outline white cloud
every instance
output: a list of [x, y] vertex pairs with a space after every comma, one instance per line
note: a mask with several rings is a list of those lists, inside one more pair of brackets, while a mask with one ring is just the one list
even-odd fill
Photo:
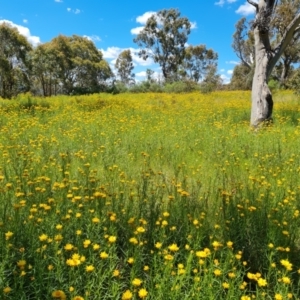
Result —
[[146, 75], [146, 71], [142, 71], [137, 73], [134, 75], [137, 77], [146, 77], [147, 73]]
[[139, 26], [141, 27], [138, 27], [131, 29], [131, 34], [136, 35], [138, 35], [144, 28], [144, 26]]
[[190, 22], [191, 26], [191, 29], [196, 29], [197, 27], [197, 23], [195, 22]]
[[76, 8], [77, 9], [73, 9], [69, 7], [67, 9], [68, 12], [71, 12], [75, 14], [78, 14], [82, 12], [80, 9]]
[[252, 5], [247, 2], [246, 2], [238, 8], [235, 12], [238, 14], [240, 14], [244, 16], [247, 16], [251, 14], [255, 13], [255, 9], [253, 5]]
[[[161, 79], [162, 78], [162, 74], [161, 71], [157, 72], [158, 71], [154, 71], [154, 73], [152, 75], [152, 79], [157, 80]], [[146, 71], [142, 71], [137, 73], [136, 72], [135, 77], [136, 77], [145, 79], [147, 76]], [[138, 79], [137, 81], [139, 81]]]
[[151, 11], [147, 11], [149, 12], [146, 12], [142, 15], [137, 17], [136, 20], [136, 22], [141, 24], [144, 25], [145, 25], [147, 21], [152, 15], [156, 15], [156, 12]]
[[96, 42], [100, 42], [101, 40], [101, 38], [99, 36], [95, 35], [87, 36], [89, 35], [85, 35], [82, 37], [84, 37], [91, 41]]
[[226, 84], [230, 83], [231, 78], [225, 75], [226, 74], [221, 74], [220, 76], [224, 84]]
[[226, 65], [227, 64], [239, 65], [240, 63], [241, 62], [233, 61], [226, 61]]
[[215, 2], [215, 5], [221, 6], [221, 7], [225, 4], [225, 0], [221, 0], [217, 2]]
[[36, 46], [41, 43], [40, 38], [36, 36], [31, 35], [30, 31], [28, 28], [21, 25], [18, 25], [8, 20], [0, 20], [0, 24], [5, 23], [6, 23], [12, 26], [13, 27], [17, 28], [18, 32], [25, 37], [26, 37], [29, 42], [34, 46]]
[[106, 59], [116, 59], [118, 56], [124, 49], [117, 47], [108, 47], [107, 50], [101, 49], [100, 49], [103, 54], [103, 57]]
[[227, 73], [228, 75], [232, 75], [233, 74], [233, 70], [228, 70]]
[[218, 0], [220, 1], [213, 3], [218, 6], [223, 7], [224, 4], [227, 3], [231, 4], [232, 3], [236, 2], [238, 0]]
[[[147, 11], [149, 12], [146, 12], [142, 15], [137, 17], [136, 20], [136, 22], [142, 25], [145, 25], [148, 19], [154, 15], [157, 15], [157, 13], [152, 11]], [[138, 35], [144, 28], [144, 26], [139, 26], [132, 29], [131, 30], [131, 34], [134, 35]], [[191, 24], [191, 29], [196, 29], [197, 27], [197, 23], [195, 22], [190, 22]], [[160, 25], [162, 25], [162, 23], [157, 17], [157, 23]], [[230, 1], [236, 1], [234, 0], [227, 0]]]
[[62, 3], [64, 1], [60, 0], [53, 0], [58, 3]]
[[23, 19], [23, 23], [26, 23], [24, 24], [28, 23], [28, 20], [27, 19]]
[[109, 47], [106, 49], [108, 50], [100, 49], [103, 54], [103, 58], [112, 60], [109, 62], [114, 64], [117, 58], [122, 51], [126, 50], [130, 50], [131, 52], [132, 58], [135, 66], [139, 65], [140, 66], [149, 66], [153, 64], [153, 60], [150, 58], [149, 58], [146, 60], [143, 59], [138, 56], [139, 49], [131, 48], [110, 47]]

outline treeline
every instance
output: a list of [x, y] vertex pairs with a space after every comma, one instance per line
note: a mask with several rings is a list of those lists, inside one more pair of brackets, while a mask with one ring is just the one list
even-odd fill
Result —
[[127, 91], [137, 92], [152, 91], [175, 91], [179, 92], [200, 89], [204, 91], [210, 91], [220, 87], [222, 82], [217, 72], [217, 66], [218, 54], [204, 45], [187, 46], [188, 38], [192, 25], [188, 19], [180, 16], [180, 11], [173, 9], [161, 11], [149, 18], [145, 27], [136, 37], [135, 41], [140, 49], [138, 56], [144, 59], [150, 59], [161, 67], [162, 75], [158, 77], [153, 70], [147, 69], [145, 81], [137, 83], [133, 72], [133, 62], [130, 50], [122, 51], [116, 61], [114, 74], [108, 62], [104, 59], [101, 51], [97, 49], [93, 42], [86, 38], [76, 35], [69, 36], [60, 35], [54, 38], [49, 42], [34, 47], [19, 33], [17, 29], [6, 23], [0, 24], [0, 97], [9, 99], [21, 93], [30, 92], [35, 95], [46, 96], [61, 94], [71, 95], [78, 94], [86, 94], [100, 92], [110, 92], [115, 93]]
[[[235, 66], [230, 84], [224, 85], [217, 71], [218, 61], [218, 53], [202, 44], [193, 46], [188, 44], [188, 38], [193, 24], [176, 9], [160, 10], [148, 19], [145, 26], [137, 35], [134, 41], [139, 48], [138, 56], [145, 60], [149, 59], [154, 63], [160, 66], [161, 73], [157, 73], [150, 69], [145, 72], [145, 80], [141, 82], [135, 81], [133, 58], [130, 50], [126, 50], [120, 53], [114, 66], [115, 73], [92, 41], [87, 38], [75, 35], [69, 37], [60, 35], [49, 42], [34, 47], [19, 33], [17, 29], [6, 23], [0, 24], [0, 98], [11, 98], [21, 93], [30, 92], [35, 95], [46, 96], [61, 94], [71, 95], [104, 92], [116, 93], [128, 91], [133, 92], [186, 92], [197, 90], [208, 92], [218, 89], [243, 90], [251, 90], [255, 59], [254, 47], [254, 39], [250, 24], [243, 17], [236, 25], [232, 47], [241, 63]], [[292, 43], [283, 54], [282, 58], [273, 71], [269, 85], [273, 88], [286, 88], [299, 89], [300, 73], [299, 68], [295, 68], [300, 61], [300, 47], [299, 38], [295, 38]], [[300, 0], [292, 2], [288, 1], [281, 1], [272, 22], [272, 41], [275, 42], [283, 36], [284, 30], [300, 7]]]

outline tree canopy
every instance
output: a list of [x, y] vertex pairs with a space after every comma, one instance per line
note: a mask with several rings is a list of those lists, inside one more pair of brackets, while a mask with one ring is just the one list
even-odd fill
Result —
[[29, 57], [29, 52], [33, 49], [29, 43], [24, 36], [20, 35], [17, 29], [3, 22], [0, 26], [0, 96], [4, 98], [10, 98], [16, 95], [21, 92], [25, 92], [30, 89], [30, 85], [29, 72], [30, 68]]
[[130, 50], [123, 50], [119, 55], [116, 61], [115, 66], [116, 69], [121, 81], [125, 84], [128, 84], [134, 80], [134, 73], [132, 73], [132, 71], [134, 68], [131, 52]]
[[172, 81], [176, 80], [179, 66], [185, 58], [185, 47], [191, 28], [191, 23], [186, 17], [182, 17], [179, 11], [175, 9], [168, 10], [162, 10], [153, 15], [148, 19], [144, 28], [137, 36], [134, 40], [141, 49], [139, 52], [139, 56], [146, 60], [146, 59], [151, 58], [156, 63], [160, 65], [163, 75], [166, 81]]

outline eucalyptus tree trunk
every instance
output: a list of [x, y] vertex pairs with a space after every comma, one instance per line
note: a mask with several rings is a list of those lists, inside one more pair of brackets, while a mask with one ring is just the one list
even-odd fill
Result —
[[272, 120], [273, 104], [272, 94], [268, 86], [268, 80], [275, 65], [293, 37], [299, 30], [298, 26], [300, 22], [300, 14], [296, 15], [293, 20], [287, 28], [282, 40], [274, 47], [271, 46], [270, 39], [270, 29], [271, 19], [274, 13], [277, 0], [259, 0], [257, 3], [251, 0], [247, 0], [250, 4], [254, 6], [256, 10], [256, 17], [253, 26], [255, 45], [255, 69], [252, 87], [252, 100], [251, 119], [250, 121], [251, 125], [255, 127], [264, 122]]

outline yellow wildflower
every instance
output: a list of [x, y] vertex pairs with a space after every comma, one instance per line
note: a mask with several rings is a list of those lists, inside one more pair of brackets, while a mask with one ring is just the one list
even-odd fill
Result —
[[52, 292], [52, 296], [53, 298], [57, 298], [63, 300], [67, 299], [66, 298], [66, 294], [61, 290], [56, 290]]
[[5, 239], [8, 240], [13, 236], [13, 232], [9, 231], [5, 233]]
[[122, 300], [128, 300], [132, 299], [133, 295], [130, 290], [126, 290], [122, 295]]
[[86, 272], [93, 272], [95, 268], [93, 265], [90, 265], [86, 266]]
[[142, 288], [143, 289], [140, 289], [138, 293], [139, 297], [139, 298], [143, 299], [147, 297], [148, 293], [146, 289]]
[[108, 240], [110, 244], [111, 243], [115, 243], [117, 238], [116, 236], [109, 236]]
[[43, 234], [39, 236], [39, 240], [42, 241], [46, 241], [48, 238], [49, 237], [45, 234]]
[[133, 278], [132, 284], [135, 286], [140, 286], [142, 284], [142, 280], [141, 280], [137, 278], [135, 278], [134, 280]]
[[7, 294], [11, 292], [13, 290], [8, 286], [4, 288], [3, 291], [6, 295]]
[[170, 251], [175, 252], [179, 250], [179, 246], [178, 248], [177, 244], [173, 243], [173, 244], [168, 247], [168, 248]]
[[100, 253], [100, 258], [104, 259], [108, 258], [109, 255], [104, 251]]

